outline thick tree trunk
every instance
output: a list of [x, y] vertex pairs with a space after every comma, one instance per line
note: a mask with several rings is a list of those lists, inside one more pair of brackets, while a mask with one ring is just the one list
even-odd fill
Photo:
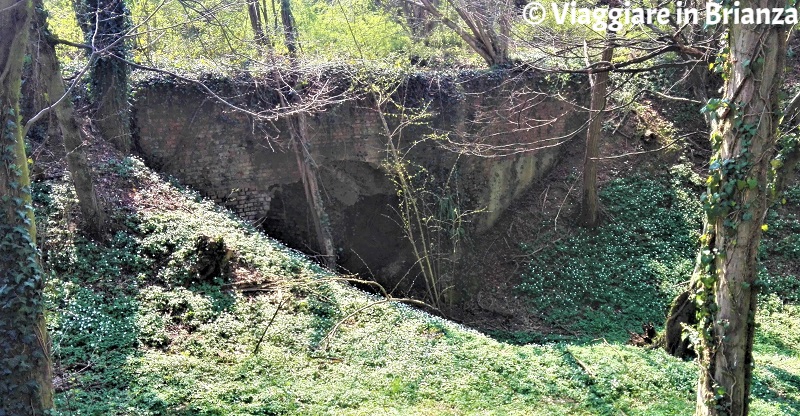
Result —
[[29, 21], [32, 11], [31, 3], [21, 0], [0, 0], [0, 127], [0, 208], [0, 413], [11, 415], [41, 415], [53, 405], [52, 373], [49, 357], [49, 345], [43, 313], [44, 308], [42, 294], [44, 280], [38, 261], [36, 246], [36, 231], [30, 193], [30, 181], [20, 119], [19, 106], [22, 68], [29, 31]]
[[34, 22], [36, 56], [38, 69], [46, 94], [45, 105], [50, 105], [61, 98], [60, 103], [53, 109], [59, 124], [66, 153], [68, 165], [82, 214], [84, 218], [84, 231], [89, 235], [97, 238], [101, 237], [105, 229], [106, 221], [106, 216], [99, 203], [93, 186], [91, 172], [83, 146], [83, 139], [75, 117], [73, 105], [69, 97], [64, 97], [65, 89], [54, 47], [48, 40], [48, 33], [46, 17], [41, 0], [36, 0], [34, 4], [36, 11]]
[[[599, 145], [606, 105], [610, 71], [603, 71], [595, 74], [590, 74], [591, 88], [590, 121], [587, 129], [586, 144], [583, 173], [583, 190], [579, 222], [586, 227], [594, 227], [598, 225], [599, 219], [599, 203], [597, 181], [597, 169], [599, 153]], [[613, 32], [609, 32], [607, 36], [606, 45], [602, 53], [601, 61], [610, 63], [613, 57]]]
[[[708, 190], [703, 199], [707, 220], [697, 270], [693, 279], [693, 290], [698, 303], [698, 334], [701, 343], [697, 347], [701, 370], [698, 383], [696, 415], [747, 415], [753, 365], [752, 353], [757, 295], [757, 251], [768, 203], [767, 176], [775, 149], [776, 134], [780, 115], [778, 99], [786, 52], [786, 27], [771, 25], [733, 25], [729, 28], [730, 53], [727, 60], [730, 66], [730, 73], [726, 83], [724, 105], [718, 109], [719, 123], [712, 137], [715, 153], [712, 159]], [[742, 1], [741, 8], [785, 8], [785, 0]]]
[[130, 121], [130, 104], [128, 100], [129, 87], [128, 83], [129, 67], [122, 59], [128, 58], [128, 50], [124, 36], [130, 28], [129, 12], [123, 0], [75, 0], [77, 18], [86, 39], [86, 44], [92, 45], [91, 62], [92, 95], [96, 109], [93, 119], [103, 137], [120, 150], [127, 153], [132, 149], [132, 139]]
[[672, 303], [664, 331], [664, 341], [663, 346], [668, 353], [679, 358], [690, 358], [695, 356], [690, 340], [684, 337], [684, 325], [694, 326], [697, 323], [696, 318], [697, 308], [695, 303], [695, 299], [692, 292], [687, 290], [678, 295]]

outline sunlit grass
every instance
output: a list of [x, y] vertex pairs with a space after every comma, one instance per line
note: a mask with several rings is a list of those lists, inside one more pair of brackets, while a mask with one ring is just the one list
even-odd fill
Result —
[[[71, 204], [68, 188], [56, 183], [37, 192], [46, 245], [52, 250], [48, 268], [53, 273], [47, 291], [59, 387], [58, 415], [256, 415], [260, 414], [333, 415], [415, 414], [424, 415], [550, 415], [573, 414], [684, 415], [692, 412], [696, 371], [693, 363], [676, 359], [659, 350], [646, 350], [600, 339], [522, 346], [500, 342], [475, 331], [402, 305], [380, 304], [344, 321], [335, 335], [325, 338], [334, 324], [349, 313], [376, 300], [373, 296], [331, 280], [322, 269], [191, 193], [182, 194], [160, 180], [136, 160], [120, 162], [128, 168], [111, 170], [148, 184], [148, 188], [135, 190], [150, 200], [167, 195], [173, 208], [125, 213], [126, 228], [109, 244], [91, 244], [60, 227]], [[753, 415], [794, 414], [800, 402], [797, 390], [800, 310], [773, 297], [762, 308], [757, 344], [757, 366]], [[219, 236], [236, 252], [237, 261], [254, 272], [270, 276], [271, 290], [261, 293], [241, 293], [227, 289], [225, 280], [194, 281], [188, 272], [198, 259], [192, 245], [199, 235]], [[643, 286], [658, 291], [656, 283]]]

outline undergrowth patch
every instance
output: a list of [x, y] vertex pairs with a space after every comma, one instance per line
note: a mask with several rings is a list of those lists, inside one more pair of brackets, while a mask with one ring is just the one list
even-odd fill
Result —
[[671, 178], [651, 179], [639, 177], [614, 180], [604, 186], [600, 198], [606, 211], [605, 223], [595, 229], [578, 229], [573, 236], [547, 236], [555, 242], [533, 255], [519, 289], [530, 298], [531, 304], [545, 321], [591, 337], [604, 337], [609, 340], [622, 341], [628, 338], [628, 330], [637, 331], [644, 322], [662, 323], [669, 300], [682, 289], [681, 283], [689, 280], [701, 225], [700, 203], [677, 173]]
[[786, 190], [781, 198], [768, 212], [766, 220], [766, 228], [759, 251], [759, 256], [761, 263], [759, 278], [762, 285], [762, 293], [776, 295], [785, 302], [800, 303], [800, 186], [794, 186]]
[[[63, 415], [447, 415], [480, 414], [539, 415], [572, 414], [682, 415], [692, 412], [696, 371], [692, 363], [673, 358], [659, 350], [647, 350], [601, 341], [518, 346], [496, 341], [472, 330], [402, 305], [382, 303], [340, 320], [379, 299], [330, 279], [331, 275], [296, 252], [287, 249], [192, 192], [176, 190], [133, 159], [118, 162], [125, 170], [111, 169], [105, 173], [130, 182], [127, 191], [134, 206], [116, 210], [120, 231], [103, 244], [82, 239], [74, 230], [74, 197], [63, 182], [38, 187], [37, 199], [47, 271], [48, 324], [53, 338], [58, 414]], [[605, 284], [613, 296], [600, 293], [601, 286], [564, 286], [566, 297], [554, 297], [555, 283], [540, 292], [549, 312], [568, 304], [577, 328], [587, 331], [619, 331], [640, 320], [645, 308], [664, 299], [682, 274], [674, 271], [692, 237], [689, 226], [695, 219], [690, 196], [667, 181], [632, 179], [607, 186], [603, 199], [614, 220], [607, 230], [568, 237], [551, 256], [560, 261], [594, 243], [595, 265], [584, 261], [559, 277], [565, 282], [580, 285], [577, 272], [596, 272], [593, 282]], [[773, 294], [759, 317], [754, 415], [792, 414], [798, 407], [800, 309]], [[657, 230], [665, 221], [648, 215], [649, 209], [679, 223], [687, 233], [681, 245], [661, 242], [673, 229]], [[625, 260], [630, 267], [603, 274], [602, 266], [611, 267], [611, 257]], [[235, 290], [244, 278], [252, 293]], [[230, 267], [208, 267], [222, 257]], [[579, 287], [588, 303], [566, 288]], [[592, 306], [592, 302], [611, 302], [611, 309]], [[338, 322], [337, 334], [320, 342]], [[631, 273], [623, 282], [613, 279], [624, 271]], [[538, 264], [539, 271], [557, 273]], [[620, 324], [607, 323], [615, 315]], [[615, 314], [618, 307], [630, 315]], [[606, 233], [605, 240], [591, 240]]]

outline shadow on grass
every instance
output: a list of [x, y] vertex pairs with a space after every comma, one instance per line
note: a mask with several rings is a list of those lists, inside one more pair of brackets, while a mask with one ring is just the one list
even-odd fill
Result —
[[792, 410], [786, 414], [800, 414], [800, 375], [791, 373], [783, 369], [770, 365], [766, 365], [761, 368], [770, 374], [766, 376], [755, 376], [752, 389], [755, 396], [764, 400], [769, 403], [777, 404], [784, 411]]

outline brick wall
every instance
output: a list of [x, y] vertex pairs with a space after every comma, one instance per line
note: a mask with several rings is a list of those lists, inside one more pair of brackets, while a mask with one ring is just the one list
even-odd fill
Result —
[[[539, 76], [518, 74], [466, 72], [448, 76], [421, 74], [407, 79], [395, 95], [412, 108], [427, 108], [430, 116], [425, 124], [405, 129], [400, 143], [412, 161], [433, 172], [448, 173], [456, 163], [463, 210], [485, 209], [472, 223], [473, 233], [489, 229], [513, 200], [549, 171], [565, 146], [582, 146], [583, 139], [566, 140], [581, 133], [587, 117], [572, 104], [546, 93], [552, 86]], [[134, 108], [137, 149], [148, 164], [176, 178], [237, 213], [246, 220], [262, 223], [269, 233], [302, 250], [313, 252], [316, 247], [294, 152], [288, 148], [288, 133], [284, 121], [259, 122], [214, 100], [196, 86], [163, 79], [142, 83], [135, 92]], [[410, 250], [393, 218], [396, 191], [381, 166], [386, 154], [386, 142], [380, 118], [367, 99], [346, 101], [310, 118], [311, 153], [317, 164], [326, 207], [342, 265], [355, 272], [369, 272], [391, 281], [393, 275], [402, 274], [412, 262]], [[258, 108], [258, 96], [230, 81], [218, 80], [213, 88], [238, 104]], [[470, 143], [467, 154], [458, 155], [454, 148], [430, 141], [408, 147], [431, 132], [446, 133], [455, 141]], [[487, 144], [501, 146], [508, 155], [470, 155]], [[587, 97], [574, 86], [572, 98], [581, 101]]]

